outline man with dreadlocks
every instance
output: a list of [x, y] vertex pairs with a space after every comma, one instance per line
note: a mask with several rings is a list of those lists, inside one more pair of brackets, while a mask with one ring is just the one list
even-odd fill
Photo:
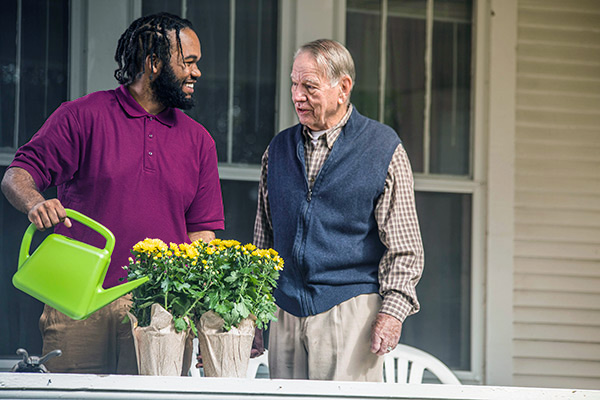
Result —
[[[214, 141], [204, 127], [178, 110], [192, 108], [194, 85], [201, 74], [196, 64], [201, 56], [200, 42], [189, 21], [165, 13], [140, 18], [132, 23], [119, 40], [115, 57], [118, 64], [115, 76], [121, 86], [114, 90], [97, 92], [63, 104], [53, 113], [29, 142], [19, 149], [2, 182], [2, 190], [12, 205], [26, 214], [39, 230], [55, 227], [56, 232], [102, 248], [105, 244], [99, 235], [80, 224], [72, 223], [66, 216], [65, 208], [75, 209], [105, 225], [115, 234], [116, 243], [104, 284], [106, 288], [118, 285], [126, 273], [121, 267], [128, 264], [129, 250], [137, 242], [147, 237], [159, 238], [166, 242], [188, 242], [201, 238], [206, 241], [213, 240], [215, 230], [224, 229], [224, 217]], [[62, 356], [47, 362], [50, 372], [109, 373], [137, 374], [137, 369], [130, 327], [122, 323], [131, 299], [121, 298], [82, 321], [75, 321], [46, 305], [40, 320], [44, 353], [56, 349], [62, 349]], [[40, 192], [57, 185], [57, 198], [45, 199]]]

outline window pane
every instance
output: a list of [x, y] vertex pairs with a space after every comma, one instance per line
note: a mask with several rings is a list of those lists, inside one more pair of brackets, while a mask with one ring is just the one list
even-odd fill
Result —
[[[403, 16], [390, 13], [388, 20], [387, 43], [387, 58], [385, 92], [385, 112], [384, 123], [394, 128], [398, 133], [411, 160], [412, 167], [415, 172], [423, 172], [423, 116], [425, 101], [425, 36], [426, 26], [424, 18], [407, 18]], [[395, 3], [390, 1], [390, 6]]]
[[188, 114], [207, 128], [216, 143], [219, 161], [227, 162], [228, 101], [229, 63], [229, 48], [230, 38], [229, 29], [230, 1], [199, 0], [188, 2], [187, 18], [193, 23], [201, 44], [202, 57], [198, 65], [202, 74], [197, 84], [196, 105]]
[[160, 12], [166, 12], [180, 16], [181, 16], [181, 1], [165, 0], [144, 0], [142, 3], [142, 16], [144, 16]]
[[68, 45], [69, 41], [68, 34], [69, 19], [68, 2], [64, 1], [53, 1], [43, 2], [32, 0], [22, 0], [22, 14], [21, 57], [19, 117], [19, 146], [25, 143], [39, 129], [46, 119], [67, 97]]
[[349, 0], [347, 5], [346, 26], [346, 41], [347, 47], [354, 59], [356, 72], [356, 80], [351, 99], [353, 104], [361, 114], [378, 121], [379, 117], [379, 72], [381, 15], [379, 1], [359, 0]]
[[16, 59], [17, 51], [16, 47], [17, 27], [16, 21], [17, 9], [17, 0], [13, 0], [4, 2], [0, 14], [0, 23], [3, 28], [3, 33], [0, 37], [0, 148], [14, 148], [14, 127], [15, 105], [15, 95], [17, 76], [16, 67]]
[[470, 370], [471, 294], [471, 210], [472, 196], [467, 194], [416, 192], [416, 200], [425, 252], [425, 267], [422, 278], [416, 288], [422, 311], [406, 319], [400, 341], [424, 350], [436, 356], [453, 369]]
[[[186, 113], [206, 127], [216, 142], [219, 162], [228, 163], [259, 164], [262, 154], [275, 133], [276, 101], [278, 0], [213, 1], [207, 0], [188, 1], [186, 18], [192, 22], [201, 42], [202, 56], [199, 65], [202, 75], [197, 85], [196, 106]], [[165, 11], [180, 14], [181, 4], [162, 0], [143, 0], [143, 14]], [[233, 2], [235, 9], [235, 53], [232, 60], [230, 56], [231, 38], [231, 6]], [[230, 111], [230, 89], [233, 83], [233, 106]], [[232, 83], [230, 77], [231, 68], [235, 69]], [[227, 137], [231, 132], [231, 140]]]
[[258, 186], [258, 182], [225, 180], [221, 180], [221, 184], [224, 203], [225, 219], [225, 230], [217, 233], [218, 237], [224, 239], [234, 239], [239, 241], [244, 244], [253, 242], [253, 234], [254, 222], [257, 208]]
[[236, 2], [235, 70], [233, 124], [233, 163], [259, 164], [264, 151], [275, 134], [275, 116], [277, 49], [277, 24], [278, 12], [276, 0], [244, 0]]
[[470, 174], [470, 138], [471, 46], [470, 1], [453, 1], [436, 2], [437, 17], [434, 22], [432, 56], [432, 77], [431, 128], [431, 155], [430, 169], [431, 173], [466, 175]]

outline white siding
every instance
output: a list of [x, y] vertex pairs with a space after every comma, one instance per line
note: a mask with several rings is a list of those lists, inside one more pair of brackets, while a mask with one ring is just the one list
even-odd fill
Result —
[[520, 0], [518, 12], [515, 195], [514, 300], [513, 348], [514, 360], [514, 384], [518, 386], [532, 386], [600, 389], [600, 0]]

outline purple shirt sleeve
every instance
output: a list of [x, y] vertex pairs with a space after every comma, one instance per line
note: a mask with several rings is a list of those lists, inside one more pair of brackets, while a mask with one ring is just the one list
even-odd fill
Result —
[[72, 178], [78, 169], [81, 143], [79, 122], [64, 103], [49, 117], [41, 128], [32, 139], [18, 150], [10, 167], [21, 167], [31, 174], [38, 189], [43, 191], [52, 186], [58, 186]]
[[224, 229], [222, 198], [218, 169], [218, 165], [216, 149], [213, 139], [211, 139], [205, 149], [200, 156], [201, 166], [199, 184], [194, 200], [186, 212], [186, 224], [188, 232], [195, 232], [205, 230], [220, 230]]

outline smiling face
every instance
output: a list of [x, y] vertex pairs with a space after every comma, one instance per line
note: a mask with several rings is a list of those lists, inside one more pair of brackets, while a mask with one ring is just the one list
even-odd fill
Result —
[[192, 96], [194, 92], [194, 86], [201, 73], [197, 66], [197, 63], [201, 57], [201, 51], [199, 39], [192, 29], [186, 28], [180, 31], [180, 37], [182, 54], [180, 53], [174, 31], [169, 32], [169, 38], [172, 44], [171, 51], [171, 59], [169, 64], [164, 65], [156, 78], [150, 83], [156, 100], [165, 107], [172, 107], [186, 109], [190, 109], [194, 104]]
[[291, 89], [292, 100], [300, 123], [315, 131], [326, 130], [336, 125], [343, 117], [347, 111], [346, 100], [349, 94], [351, 85], [351, 80], [347, 75], [332, 85], [325, 71], [320, 68], [312, 55], [307, 52], [300, 52], [294, 62], [291, 75], [292, 84]]

